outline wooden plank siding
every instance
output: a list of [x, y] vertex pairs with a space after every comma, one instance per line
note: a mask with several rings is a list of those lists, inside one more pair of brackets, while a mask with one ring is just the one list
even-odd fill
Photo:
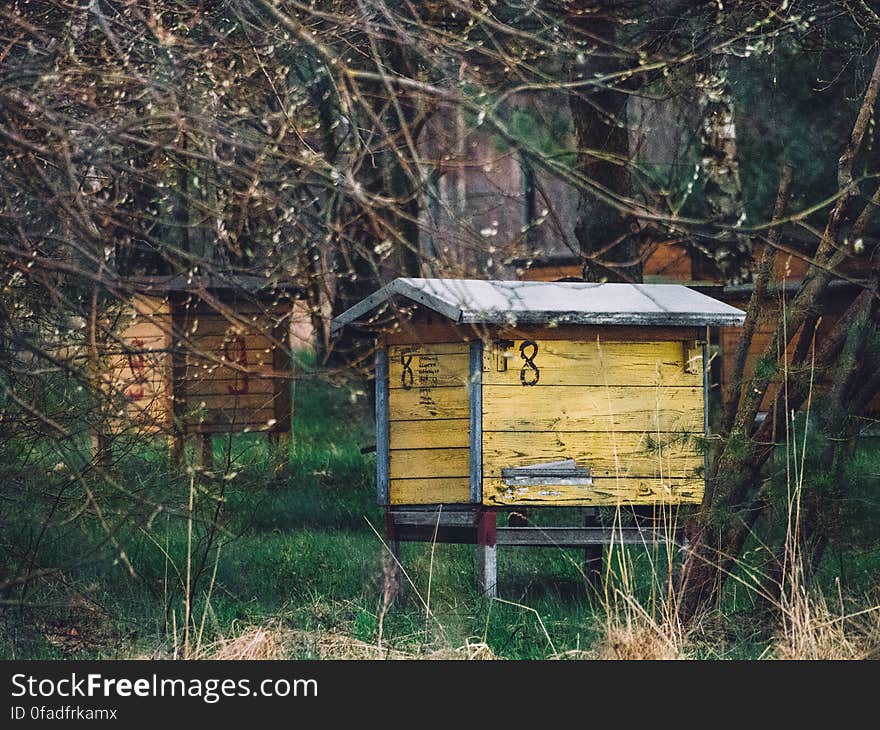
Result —
[[483, 431], [542, 432], [571, 431], [597, 432], [703, 433], [703, 415], [702, 387], [644, 386], [561, 386], [539, 383], [537, 387], [516, 389], [505, 386], [483, 386]]
[[403, 389], [408, 385], [419, 388], [426, 387], [466, 387], [469, 379], [469, 351], [467, 343], [443, 343], [434, 345], [394, 346], [389, 348], [389, 389]]
[[440, 387], [415, 387], [411, 389], [391, 388], [389, 394], [389, 401], [391, 420], [406, 421], [428, 420], [438, 418], [467, 420], [469, 416], [469, 401], [468, 392], [464, 386], [442, 386]]
[[391, 453], [390, 476], [391, 480], [411, 478], [427, 479], [433, 477], [442, 478], [467, 477], [469, 473], [469, 448], [438, 448], [430, 447], [419, 449], [393, 449]]
[[397, 479], [389, 480], [390, 496], [391, 505], [443, 504], [463, 504], [469, 502], [469, 482], [467, 477], [455, 477], [453, 478], [437, 478], [423, 479], [419, 478]]
[[646, 477], [595, 478], [590, 486], [561, 485], [557, 486], [507, 487], [500, 478], [483, 478], [484, 504], [497, 507], [514, 506], [604, 506], [699, 503], [702, 499], [704, 483], [702, 478], [684, 479], [658, 479]]
[[[544, 339], [490, 338], [476, 354], [479, 389], [482, 458], [477, 465], [471, 464], [469, 343], [455, 341], [416, 344], [396, 342], [388, 346], [389, 501], [392, 505], [470, 502], [470, 493], [482, 494], [482, 503], [489, 506], [650, 504], [700, 502], [704, 486], [704, 395], [702, 350], [692, 330], [677, 330], [678, 339], [644, 340], [630, 341]], [[569, 458], [591, 469], [592, 485], [505, 486], [501, 469], [536, 464]], [[476, 465], [481, 472], [480, 491], [469, 491], [469, 478]]]
[[111, 342], [105, 357], [105, 380], [108, 393], [122, 404], [112, 418], [109, 426], [116, 431], [133, 426], [146, 433], [171, 432], [175, 422], [185, 430], [197, 433], [249, 431], [290, 431], [290, 370], [287, 352], [290, 310], [284, 306], [251, 302], [219, 302], [220, 312], [203, 302], [189, 303], [162, 296], [135, 294], [119, 319], [117, 339]]
[[428, 445], [437, 448], [469, 448], [469, 434], [468, 429], [462, 429], [462, 419], [433, 419], [435, 420], [395, 421], [390, 422], [390, 439], [395, 448], [405, 450], [423, 448]]
[[390, 504], [404, 504], [468, 503], [469, 499], [470, 464], [469, 433], [469, 345], [465, 342], [393, 345], [388, 348], [389, 468]]
[[259, 430], [288, 431], [290, 418], [290, 372], [284, 348], [286, 344], [285, 309], [246, 301], [245, 303], [224, 303], [221, 312], [203, 303], [182, 307], [176, 317], [177, 346], [183, 350], [175, 376], [179, 395], [178, 412], [187, 430], [204, 433]]
[[[496, 341], [486, 348], [483, 360], [483, 503], [492, 506], [642, 504], [700, 502], [704, 490], [704, 457], [701, 437], [704, 431], [703, 357], [697, 342], [688, 338], [675, 341], [605, 341], [600, 339], [571, 341], [547, 339]], [[578, 466], [590, 467], [592, 485], [506, 486], [501, 478], [503, 468], [531, 465], [573, 458]]]
[[[702, 370], [697, 367], [685, 369], [688, 346], [679, 341], [655, 342], [604, 342], [598, 339], [591, 341], [541, 341], [534, 359], [536, 363], [540, 362], [540, 377], [544, 383], [562, 386], [611, 386], [648, 385], [702, 387]], [[524, 362], [521, 348], [526, 340], [512, 340], [510, 346], [499, 346], [497, 339], [484, 353], [484, 385], [513, 385], [521, 388], [520, 372]], [[499, 364], [506, 369], [499, 372]]]
[[484, 475], [500, 478], [502, 468], [510, 465], [523, 466], [557, 460], [562, 455], [589, 466], [593, 478], [606, 477], [692, 478], [702, 474], [704, 465], [699, 442], [690, 434], [658, 434], [642, 432], [570, 432], [556, 431], [522, 434], [515, 432], [486, 432], [483, 437]]

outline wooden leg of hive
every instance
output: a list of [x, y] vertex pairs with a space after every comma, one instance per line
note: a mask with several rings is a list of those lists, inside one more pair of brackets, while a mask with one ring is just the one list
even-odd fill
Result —
[[202, 470], [208, 472], [213, 470], [213, 435], [208, 433], [198, 435], [198, 463]]
[[106, 467], [110, 460], [110, 448], [111, 440], [107, 435], [98, 431], [93, 431], [91, 435], [91, 448], [92, 460], [97, 466]]
[[477, 516], [477, 574], [480, 592], [483, 597], [490, 598], [497, 598], [497, 564], [496, 529], [497, 515], [493, 510], [480, 509]]
[[394, 516], [391, 510], [386, 510], [385, 516], [386, 520], [385, 545], [387, 549], [383, 549], [383, 602], [382, 617], [394, 601], [399, 592], [400, 586], [400, 542], [397, 538]]
[[173, 464], [179, 469], [183, 469], [185, 462], [185, 440], [182, 434], [176, 431], [168, 436], [168, 446], [171, 459]]
[[383, 606], [381, 614], [383, 616], [398, 595], [400, 587], [400, 542], [397, 538], [394, 517], [392, 510], [386, 510], [385, 550], [383, 548]]
[[488, 598], [497, 598], [497, 546], [477, 545], [477, 573], [479, 588], [482, 596]]
[[[602, 585], [603, 545], [586, 545], [584, 551], [584, 575], [587, 585], [592, 593], [598, 595], [601, 591]], [[587, 508], [584, 512], [584, 525], [588, 527], [593, 526], [598, 526], [599, 522], [596, 509], [592, 508]]]

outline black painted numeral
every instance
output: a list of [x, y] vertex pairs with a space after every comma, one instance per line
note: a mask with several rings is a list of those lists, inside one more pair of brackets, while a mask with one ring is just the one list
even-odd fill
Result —
[[412, 389], [414, 382], [414, 374], [411, 368], [411, 365], [413, 357], [412, 353], [405, 352], [401, 354], [401, 364], [403, 369], [401, 376], [402, 387], [406, 390]]
[[[533, 386], [538, 384], [540, 377], [540, 369], [535, 365], [534, 360], [538, 353], [538, 344], [530, 340], [526, 340], [521, 344], [520, 349], [521, 356], [524, 362], [520, 372], [520, 379], [523, 386]], [[531, 354], [527, 355], [525, 350], [531, 347]]]

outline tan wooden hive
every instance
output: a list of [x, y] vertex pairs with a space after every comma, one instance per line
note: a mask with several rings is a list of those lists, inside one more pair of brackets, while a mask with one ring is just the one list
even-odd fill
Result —
[[132, 285], [140, 288], [125, 307], [117, 326], [118, 335], [108, 349], [106, 378], [116, 409], [112, 423], [114, 431], [132, 427], [148, 432], [217, 433], [259, 431], [284, 434], [290, 430], [290, 321], [293, 302], [288, 288], [268, 285], [263, 279], [239, 276], [212, 280], [160, 279], [140, 280]]

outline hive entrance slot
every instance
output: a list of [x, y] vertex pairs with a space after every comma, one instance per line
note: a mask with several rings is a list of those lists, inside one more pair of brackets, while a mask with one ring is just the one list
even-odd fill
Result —
[[551, 486], [574, 485], [592, 485], [591, 471], [586, 467], [578, 467], [573, 459], [561, 460], [526, 466], [502, 468], [502, 481], [507, 486]]

